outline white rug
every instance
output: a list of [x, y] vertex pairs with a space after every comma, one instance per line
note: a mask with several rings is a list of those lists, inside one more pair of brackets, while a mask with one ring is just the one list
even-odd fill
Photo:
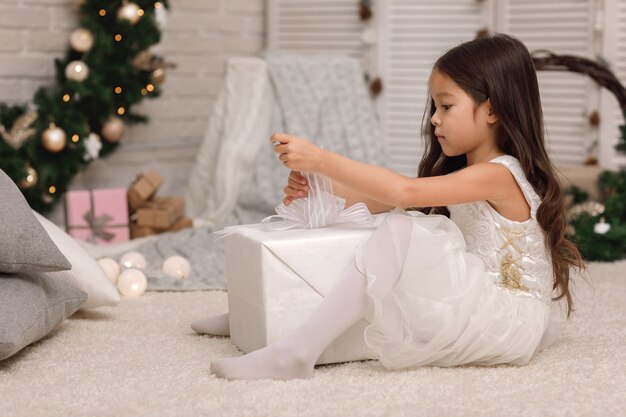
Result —
[[430, 367], [395, 372], [387, 371], [375, 360], [317, 367], [313, 379], [288, 381], [227, 381], [218, 379], [207, 372], [212, 358], [241, 355], [227, 338], [196, 335], [189, 327], [191, 321], [208, 314], [227, 312], [227, 294], [222, 291], [178, 292], [150, 292], [139, 298], [125, 300], [117, 307], [76, 314], [51, 335], [0, 364], [0, 417], [37, 416], [409, 416], [433, 415], [442, 416], [468, 415], [485, 416], [626, 416], [626, 261], [614, 264], [591, 264], [590, 269], [596, 291], [585, 285], [578, 285], [578, 308], [573, 318], [563, 324], [560, 337], [552, 347], [538, 354], [528, 366], [436, 368]]

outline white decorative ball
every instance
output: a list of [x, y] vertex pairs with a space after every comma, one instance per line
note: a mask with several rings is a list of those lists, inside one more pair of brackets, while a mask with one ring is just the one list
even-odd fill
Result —
[[611, 225], [610, 224], [605, 222], [602, 218], [600, 222], [595, 224], [594, 227], [594, 232], [597, 234], [601, 234], [601, 235], [605, 234], [611, 229]]
[[118, 11], [117, 15], [118, 19], [125, 20], [134, 25], [139, 21], [141, 16], [143, 13], [138, 5], [134, 3], [126, 3], [122, 5]]
[[144, 269], [146, 266], [146, 261], [144, 256], [140, 253], [135, 251], [131, 251], [124, 254], [121, 258], [119, 263], [123, 268], [130, 269], [128, 268]]
[[70, 44], [73, 49], [79, 52], [85, 52], [90, 51], [94, 44], [94, 37], [91, 31], [83, 28], [80, 28], [73, 31], [70, 36]]
[[89, 68], [84, 62], [79, 60], [69, 62], [65, 69], [65, 75], [67, 79], [74, 81], [82, 82], [88, 77], [89, 73]]
[[172, 277], [183, 279], [188, 278], [191, 271], [191, 267], [189, 261], [181, 256], [175, 255], [166, 259], [163, 264], [162, 269], [164, 273]]
[[117, 284], [120, 273], [120, 267], [118, 263], [114, 259], [110, 258], [103, 258], [98, 260], [98, 262], [108, 277], [115, 286]]
[[121, 294], [126, 297], [136, 297], [141, 295], [144, 293], [147, 286], [147, 280], [143, 272], [137, 269], [132, 268], [124, 271], [120, 274], [117, 287]]

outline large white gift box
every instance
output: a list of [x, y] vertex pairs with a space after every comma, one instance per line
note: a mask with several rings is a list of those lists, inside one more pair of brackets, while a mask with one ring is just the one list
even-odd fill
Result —
[[[343, 276], [350, 263], [354, 263], [357, 248], [367, 240], [382, 221], [385, 214], [374, 215], [375, 221], [369, 225], [344, 224], [315, 229], [297, 229], [278, 231], [267, 231], [267, 224], [237, 226], [234, 233], [226, 236], [225, 241], [227, 288], [229, 312], [230, 336], [232, 343], [245, 353], [257, 350], [285, 336], [304, 322]], [[321, 355], [316, 364], [324, 364], [369, 359], [373, 358], [364, 341], [364, 329], [369, 323], [366, 316], [337, 338]]]

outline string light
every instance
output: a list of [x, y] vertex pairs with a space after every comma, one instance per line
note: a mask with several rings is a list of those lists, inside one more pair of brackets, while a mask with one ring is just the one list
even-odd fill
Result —
[[56, 192], [56, 188], [53, 184], [52, 186], [50, 186], [48, 190], [50, 194], [55, 194]]
[[117, 110], [118, 115], [122, 116], [125, 112], [125, 108], [123, 107], [119, 107]]
[[144, 15], [144, 11], [143, 9], [139, 9], [137, 12], [137, 15], [141, 17], [142, 16]]
[[62, 98], [62, 99], [65, 103], [69, 102], [71, 98], [69, 94], [64, 94]]
[[80, 138], [78, 134], [74, 134], [71, 139], [72, 139], [73, 142], [76, 143], [78, 142]]
[[102, 17], [104, 17], [107, 13], [105, 9], [100, 9], [99, 11], [99, 15]]
[[120, 86], [116, 87], [115, 88], [114, 90], [116, 94], [121, 94], [123, 90], [122, 91], [122, 87], [118, 87]]
[[114, 41], [120, 42], [122, 39], [122, 35], [120, 34], [116, 34], [114, 38], [116, 40]]
[[158, 9], [159, 8], [161, 8], [162, 4], [159, 2], [155, 2], [154, 5], [154, 7]]
[[144, 88], [141, 90], [141, 94], [144, 95], [144, 96], [148, 94], [148, 90]]
[[155, 88], [153, 84], [148, 84], [146, 85], [146, 89], [149, 93], [150, 92], [154, 91], [154, 87]]

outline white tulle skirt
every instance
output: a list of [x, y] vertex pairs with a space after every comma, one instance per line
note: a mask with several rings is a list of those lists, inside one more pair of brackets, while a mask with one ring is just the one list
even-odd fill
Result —
[[505, 288], [497, 286], [486, 272], [484, 263], [479, 257], [467, 251], [462, 233], [449, 218], [439, 215], [425, 215], [419, 212], [403, 213], [391, 212], [369, 240], [360, 247], [356, 255], [357, 268], [368, 277], [367, 293], [373, 302], [373, 313], [365, 318], [371, 323], [365, 330], [365, 341], [371, 352], [371, 357], [379, 360], [386, 368], [395, 369], [426, 365], [447, 366], [465, 365], [527, 364], [538, 349], [550, 321], [550, 307], [539, 300], [516, 295]]

